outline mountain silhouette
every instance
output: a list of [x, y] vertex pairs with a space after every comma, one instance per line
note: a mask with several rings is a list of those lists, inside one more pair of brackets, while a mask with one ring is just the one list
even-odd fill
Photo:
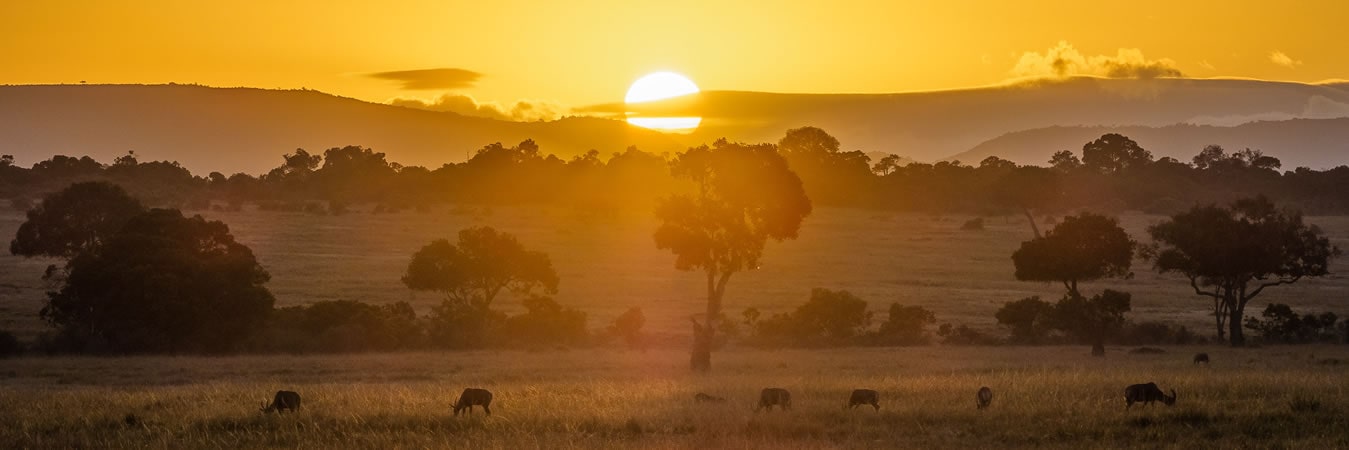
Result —
[[0, 153], [15, 155], [21, 164], [30, 164], [57, 154], [88, 155], [105, 162], [132, 150], [143, 160], [176, 160], [195, 173], [205, 174], [211, 171], [261, 173], [282, 163], [281, 155], [302, 147], [316, 154], [334, 146], [361, 145], [387, 154], [390, 161], [436, 168], [445, 163], [461, 161], [481, 147], [498, 141], [510, 145], [533, 138], [544, 152], [567, 156], [595, 149], [607, 155], [634, 145], [648, 152], [682, 151], [683, 146], [666, 134], [607, 119], [576, 117], [547, 122], [511, 122], [378, 104], [306, 90], [269, 90], [249, 88], [216, 88], [192, 85], [26, 85], [0, 87]]
[[1125, 134], [1159, 158], [1169, 156], [1187, 163], [1208, 144], [1218, 144], [1230, 152], [1248, 148], [1261, 150], [1266, 154], [1280, 159], [1284, 169], [1303, 167], [1325, 169], [1349, 163], [1349, 118], [1331, 119], [1296, 119], [1281, 121], [1260, 121], [1229, 127], [1184, 124], [1161, 127], [1132, 126], [1124, 127], [1050, 127], [1010, 133], [980, 144], [972, 149], [946, 158], [974, 165], [991, 155], [1023, 164], [1046, 165], [1052, 154], [1060, 150], [1070, 150], [1080, 156], [1083, 145], [1107, 133]]

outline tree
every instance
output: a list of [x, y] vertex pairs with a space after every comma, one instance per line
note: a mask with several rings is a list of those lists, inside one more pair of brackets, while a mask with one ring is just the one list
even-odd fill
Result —
[[1317, 226], [1304, 224], [1301, 212], [1279, 209], [1266, 197], [1237, 200], [1228, 207], [1212, 205], [1194, 207], [1148, 229], [1155, 243], [1147, 252], [1159, 273], [1178, 273], [1184, 275], [1197, 295], [1211, 298], [1218, 335], [1222, 340], [1226, 324], [1232, 346], [1243, 346], [1242, 321], [1246, 305], [1267, 288], [1294, 283], [1306, 278], [1329, 275], [1329, 263], [1341, 254], [1340, 248], [1332, 245]]
[[899, 155], [893, 154], [887, 154], [878, 161], [871, 169], [874, 174], [878, 176], [886, 176], [903, 166], [903, 159]]
[[1053, 312], [1055, 327], [1065, 331], [1082, 341], [1089, 342], [1092, 346], [1092, 354], [1096, 356], [1104, 356], [1104, 343], [1106, 338], [1118, 332], [1124, 321], [1123, 315], [1131, 309], [1130, 305], [1131, 295], [1123, 292], [1106, 289], [1103, 293], [1089, 298], [1069, 294], [1055, 304]]
[[1063, 150], [1054, 153], [1049, 161], [1051, 168], [1059, 172], [1070, 172], [1082, 167], [1082, 163], [1080, 159], [1069, 150]]
[[1033, 211], [1046, 208], [1058, 201], [1062, 195], [1061, 175], [1049, 169], [1030, 166], [1018, 168], [1014, 165], [1006, 169], [1007, 173], [995, 182], [993, 196], [997, 201], [1017, 209], [1026, 217], [1035, 237], [1041, 237], [1040, 232], [1035, 220]]
[[1111, 133], [1102, 136], [1096, 140], [1085, 144], [1082, 151], [1082, 162], [1084, 166], [1103, 173], [1112, 173], [1145, 165], [1153, 160], [1153, 154], [1139, 146], [1136, 142], [1123, 135]]
[[629, 309], [615, 319], [608, 329], [610, 333], [621, 337], [629, 347], [635, 347], [640, 345], [642, 340], [642, 329], [645, 323], [645, 318], [642, 310], [638, 307], [634, 307]]
[[812, 290], [809, 301], [798, 307], [791, 317], [796, 326], [796, 330], [800, 333], [797, 337], [807, 339], [823, 337], [838, 340], [850, 339], [863, 332], [870, 323], [871, 314], [867, 309], [866, 302], [846, 290], [835, 290], [816, 288]]
[[1076, 216], [1066, 216], [1062, 222], [1043, 236], [1024, 242], [1012, 256], [1015, 266], [1015, 275], [1018, 280], [1027, 281], [1062, 282], [1070, 296], [1079, 296], [1078, 282], [1118, 277], [1128, 277], [1136, 244], [1119, 225], [1116, 219], [1090, 213], [1083, 213]]
[[95, 252], [82, 253], [70, 262], [69, 274], [59, 292], [52, 293], [40, 316], [59, 329], [66, 341], [91, 352], [196, 352], [215, 353], [231, 351], [245, 337], [263, 325], [275, 301], [264, 285], [270, 276], [260, 265], [249, 248], [235, 241], [225, 223], [205, 220], [200, 216], [186, 218], [177, 210], [153, 209], [132, 218]]
[[41, 204], [27, 212], [27, 219], [20, 227], [10, 245], [11, 254], [29, 257], [40, 256], [70, 259], [100, 246], [123, 227], [131, 218], [143, 212], [144, 207], [119, 186], [105, 182], [83, 182], [71, 185], [60, 191], [45, 197]]
[[995, 313], [995, 317], [999, 324], [1011, 328], [1011, 341], [1022, 343], [1037, 344], [1054, 328], [1053, 314], [1054, 305], [1042, 300], [1037, 296], [1033, 296], [1016, 301], [1006, 303]]
[[890, 342], [906, 345], [922, 344], [928, 342], [925, 327], [936, 323], [936, 317], [931, 311], [919, 306], [908, 306], [895, 303], [889, 307], [887, 320], [880, 325], [879, 336]]
[[433, 336], [465, 345], [475, 345], [479, 343], [492, 323], [491, 304], [503, 290], [526, 298], [538, 291], [556, 295], [559, 280], [546, 253], [527, 250], [512, 234], [499, 232], [490, 227], [477, 227], [460, 230], [457, 245], [443, 239], [429, 243], [414, 254], [402, 279], [403, 283], [412, 290], [435, 291], [446, 296], [440, 307], [433, 309], [432, 323], [440, 325], [442, 333], [432, 329]]
[[748, 145], [728, 142], [722, 138], [711, 147], [690, 148], [671, 163], [672, 176], [693, 183], [693, 193], [681, 193], [660, 199], [655, 215], [661, 223], [653, 235], [657, 248], [670, 251], [676, 256], [675, 267], [680, 270], [700, 270], [705, 274], [707, 290], [706, 325], [693, 320], [695, 336], [690, 366], [696, 371], [710, 371], [715, 318], [721, 315], [723, 298], [728, 280], [737, 272], [758, 268], [767, 240], [795, 239], [803, 219], [812, 211], [800, 179], [788, 166], [786, 161], [771, 144]]

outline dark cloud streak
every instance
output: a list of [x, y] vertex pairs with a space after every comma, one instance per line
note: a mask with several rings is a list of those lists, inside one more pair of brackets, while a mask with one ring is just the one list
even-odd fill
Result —
[[372, 78], [402, 83], [401, 89], [406, 90], [462, 89], [471, 87], [482, 77], [481, 73], [463, 69], [453, 68], [437, 68], [431, 69], [383, 72], [368, 74]]

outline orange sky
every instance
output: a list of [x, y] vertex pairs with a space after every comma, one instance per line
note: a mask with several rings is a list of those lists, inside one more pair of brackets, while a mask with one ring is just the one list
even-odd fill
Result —
[[[382, 103], [397, 97], [432, 98], [448, 91], [470, 95], [481, 101], [511, 102], [527, 98], [571, 106], [620, 101], [629, 83], [644, 73], [665, 69], [685, 73], [704, 89], [791, 92], [894, 92], [980, 86], [1045, 70], [1050, 48], [1082, 54], [1075, 71], [1092, 71], [1124, 59], [1197, 77], [1228, 76], [1311, 82], [1349, 76], [1349, 49], [1341, 33], [1349, 11], [1349, 2], [1330, 0], [1279, 2], [1240, 0], [1209, 3], [1139, 0], [1120, 7], [1100, 2], [921, 1], [748, 3], [721, 0], [674, 2], [594, 1], [557, 2], [515, 1], [467, 2], [429, 1], [377, 2], [336, 6], [340, 2], [302, 0], [273, 2], [236, 1], [194, 5], [179, 1], [101, 2], [3, 2], [0, 6], [0, 83], [186, 83], [273, 88], [308, 88]], [[453, 67], [481, 74], [453, 89], [403, 90], [398, 82], [370, 77], [371, 73]]]

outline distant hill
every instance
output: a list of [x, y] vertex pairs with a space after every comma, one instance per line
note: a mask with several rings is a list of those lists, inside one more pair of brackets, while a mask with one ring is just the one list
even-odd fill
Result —
[[1303, 166], [1320, 169], [1349, 164], [1349, 118], [1333, 119], [1302, 119], [1254, 122], [1231, 127], [1180, 125], [1160, 127], [1131, 126], [1121, 127], [1049, 127], [1010, 133], [977, 145], [973, 149], [946, 158], [974, 165], [990, 155], [1024, 164], [1045, 165], [1053, 153], [1060, 150], [1071, 150], [1080, 157], [1082, 145], [1107, 133], [1119, 133], [1130, 137], [1158, 157], [1169, 156], [1187, 162], [1206, 145], [1219, 144], [1230, 152], [1248, 148], [1262, 150], [1265, 154], [1280, 158], [1285, 170]]
[[92, 156], [106, 163], [132, 149], [144, 160], [176, 160], [195, 173], [203, 175], [211, 171], [261, 173], [282, 163], [281, 155], [302, 147], [314, 153], [344, 145], [361, 145], [386, 153], [391, 161], [434, 168], [448, 162], [463, 161], [469, 153], [495, 141], [511, 145], [532, 137], [544, 151], [566, 157], [595, 149], [605, 153], [620, 152], [630, 145], [654, 152], [683, 150], [683, 146], [666, 134], [635, 127], [621, 121], [593, 118], [570, 118], [549, 122], [510, 122], [377, 104], [310, 91], [239, 88], [214, 88], [191, 85], [29, 85], [0, 87], [0, 153], [14, 155], [23, 166], [57, 154]]
[[[1148, 80], [1076, 78], [1059, 81], [1045, 81], [972, 89], [890, 94], [777, 94], [750, 92], [708, 91], [689, 98], [651, 104], [641, 111], [651, 115], [704, 115], [704, 125], [686, 139], [693, 142], [708, 141], [723, 136], [746, 141], [777, 141], [788, 128], [817, 125], [839, 138], [845, 150], [892, 153], [930, 162], [963, 152], [1006, 133], [1055, 126], [1164, 126], [1182, 123], [1230, 126], [1260, 120], [1349, 117], [1349, 87], [1345, 84], [1309, 84], [1233, 79], [1152, 79]], [[1325, 166], [1333, 161], [1284, 154], [1287, 158]], [[596, 105], [595, 111], [616, 110], [618, 105]], [[1336, 154], [1335, 162], [1349, 160]]]

